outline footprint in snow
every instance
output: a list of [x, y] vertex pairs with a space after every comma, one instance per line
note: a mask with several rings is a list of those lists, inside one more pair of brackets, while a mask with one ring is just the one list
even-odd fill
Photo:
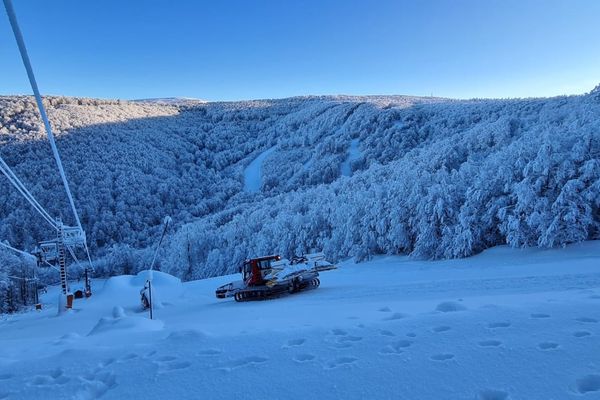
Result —
[[383, 321], [390, 321], [399, 320], [407, 317], [407, 315], [402, 313], [396, 312], [385, 318], [383, 318]]
[[355, 342], [361, 341], [363, 338], [359, 336], [355, 336], [347, 335], [348, 336], [343, 336], [338, 338], [338, 342], [340, 343]]
[[483, 340], [485, 341], [481, 341], [477, 344], [481, 347], [497, 347], [501, 345], [502, 343], [501, 341], [495, 340]]
[[357, 342], [363, 339], [361, 336], [357, 336], [349, 335], [347, 331], [339, 328], [335, 328], [330, 331], [334, 338], [334, 348], [347, 348], [351, 347], [353, 342]]
[[480, 307], [483, 309], [498, 309], [499, 307], [498, 305], [494, 304], [486, 304]]
[[381, 330], [379, 331], [380, 335], [390, 337], [397, 336], [392, 331], [386, 330]]
[[576, 389], [580, 394], [584, 394], [592, 392], [596, 392], [600, 391], [600, 375], [595, 374], [591, 374], [581, 378], [576, 381]]
[[7, 373], [3, 374], [0, 374], [0, 381], [5, 380], [11, 379], [14, 375]]
[[438, 333], [449, 331], [452, 328], [448, 326], [439, 326], [437, 327], [432, 328], [432, 331]]
[[339, 357], [334, 360], [329, 362], [326, 367], [328, 369], [333, 369], [346, 366], [350, 366], [354, 364], [359, 359], [355, 357]]
[[94, 372], [86, 374], [78, 379], [82, 382], [79, 386], [80, 388], [74, 397], [77, 399], [95, 399], [99, 398], [105, 394], [110, 390], [114, 389], [117, 385], [116, 375], [107, 371], [101, 371], [99, 372]]
[[62, 384], [63, 384], [69, 381], [69, 378], [65, 377], [64, 374], [63, 370], [60, 368], [58, 368], [50, 372], [49, 376], [53, 379], [54, 379], [55, 383]]
[[534, 319], [541, 319], [550, 318], [550, 316], [549, 314], [541, 313], [534, 313], [529, 316]]
[[573, 337], [574, 336], [578, 338], [586, 337], [591, 335], [591, 333], [587, 331], [577, 331], [573, 333]]
[[450, 360], [454, 358], [454, 354], [446, 353], [442, 353], [440, 354], [436, 354], [430, 357], [431, 360], [436, 361], [446, 361]]
[[558, 348], [559, 346], [559, 344], [554, 342], [543, 342], [538, 344], [538, 348], [542, 350], [553, 350]]
[[30, 385], [37, 386], [63, 385], [69, 382], [71, 378], [65, 377], [62, 369], [59, 368], [49, 372], [48, 375], [38, 375], [33, 378], [29, 383]]
[[179, 361], [177, 362], [171, 362], [163, 365], [162, 370], [164, 372], [172, 371], [177, 370], [189, 368], [191, 365], [191, 363], [187, 361]]
[[259, 356], [250, 356], [230, 361], [223, 364], [217, 369], [220, 369], [228, 372], [239, 368], [250, 366], [260, 365], [266, 363], [268, 360], [268, 358]]
[[218, 355], [222, 353], [222, 351], [217, 349], [205, 349], [197, 352], [197, 355], [202, 356], [214, 356]]
[[162, 356], [155, 359], [159, 362], [169, 362], [173, 361], [177, 359], [177, 357], [173, 356]]
[[48, 376], [44, 375], [38, 375], [32, 378], [28, 385], [38, 386], [42, 386], [51, 385], [53, 380]]
[[300, 363], [304, 363], [308, 362], [313, 361], [316, 359], [316, 356], [311, 354], [299, 354], [295, 356], [294, 356], [293, 360], [296, 362]]
[[129, 353], [122, 357], [121, 357], [119, 361], [124, 362], [139, 358], [139, 355], [134, 353]]
[[306, 339], [302, 338], [297, 338], [299, 339], [294, 339], [288, 340], [285, 346], [283, 347], [295, 347], [303, 345], [306, 341]]
[[336, 342], [332, 347], [332, 348], [337, 349], [347, 349], [352, 347], [352, 344], [347, 342]]
[[401, 340], [392, 343], [385, 347], [379, 352], [382, 354], [388, 355], [390, 354], [395, 355], [403, 353], [404, 350], [412, 345], [413, 342], [408, 340]]
[[160, 374], [167, 373], [169, 372], [187, 368], [193, 365], [187, 361], [180, 361], [177, 357], [170, 355], [164, 355], [155, 358], [152, 362], [157, 366], [157, 373]]
[[385, 307], [379, 308], [378, 311], [381, 312], [390, 312], [392, 311], [390, 307], [386, 306]]
[[576, 321], [584, 323], [597, 323], [598, 321], [597, 319], [588, 317], [579, 317], [581, 318], [576, 318]]
[[416, 333], [410, 332], [405, 335], [408, 337], [415, 338], [417, 336]]
[[336, 328], [331, 330], [331, 333], [336, 336], [344, 336], [348, 334], [346, 330]]
[[468, 309], [464, 305], [457, 302], [449, 301], [445, 302], [443, 302], [438, 304], [436, 308], [436, 311], [445, 313], [450, 312], [455, 312], [467, 310]]
[[506, 328], [511, 326], [511, 323], [509, 322], [504, 321], [502, 322], [496, 322], [490, 323], [486, 326], [491, 329], [502, 328]]
[[492, 389], [485, 389], [479, 393], [479, 400], [507, 400], [508, 398], [508, 393], [504, 391]]

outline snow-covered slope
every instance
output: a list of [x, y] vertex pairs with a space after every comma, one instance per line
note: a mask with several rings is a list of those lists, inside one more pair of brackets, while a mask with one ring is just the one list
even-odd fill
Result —
[[275, 150], [275, 146], [271, 148], [266, 150], [256, 157], [246, 168], [244, 172], [244, 190], [247, 192], [255, 193], [260, 191], [262, 184], [262, 165], [265, 159]]
[[[159, 269], [186, 280], [232, 273], [246, 257], [275, 253], [287, 256], [321, 250], [333, 261], [351, 257], [361, 260], [380, 254], [410, 254], [418, 258], [437, 259], [469, 256], [495, 245], [554, 247], [600, 237], [600, 102], [597, 91], [586, 95], [540, 99], [462, 101], [404, 96], [329, 96], [188, 105], [64, 98], [46, 99], [62, 156], [100, 276], [136, 272], [147, 266], [165, 214], [175, 222], [158, 260]], [[69, 224], [69, 207], [32, 99], [25, 97], [0, 97], [0, 153], [51, 215], [62, 215]], [[0, 176], [0, 230], [0, 239], [30, 251], [37, 242], [55, 235], [14, 189]], [[22, 268], [18, 265], [5, 273], [11, 276]]]
[[596, 351], [600, 345], [600, 242], [595, 240], [557, 250], [493, 248], [471, 258], [438, 262], [417, 261], [404, 257], [379, 257], [364, 263], [342, 262], [339, 269], [322, 274], [320, 289], [268, 301], [245, 303], [214, 299], [214, 288], [236, 277], [230, 276], [183, 283], [165, 274], [155, 273], [155, 289], [161, 305], [153, 322], [138, 309], [139, 291], [147, 275], [114, 277], [106, 281], [96, 281], [94, 296], [77, 302], [74, 311], [57, 317], [54, 302], [57, 288], [52, 288], [45, 297], [44, 311], [0, 317], [0, 399], [38, 399], [42, 398], [215, 399], [449, 399], [592, 399], [600, 397], [600, 362]]

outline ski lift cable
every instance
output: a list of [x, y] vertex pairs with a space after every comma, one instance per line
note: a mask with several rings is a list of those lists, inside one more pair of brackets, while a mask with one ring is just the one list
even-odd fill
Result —
[[164, 226], [163, 231], [160, 238], [155, 250], [151, 264], [150, 269], [150, 271], [152, 271], [157, 257], [158, 252], [160, 248], [169, 226], [172, 220], [168, 215], [164, 220]]
[[57, 271], [58, 272], [60, 272], [60, 269], [55, 266], [51, 264], [46, 260], [43, 260], [44, 263], [48, 265], [48, 267], [49, 267]]
[[55, 223], [52, 218], [47, 211], [46, 211], [26, 188], [2, 158], [0, 155], [0, 170], [15, 187], [25, 198], [42, 216], [53, 228], [57, 228]]
[[79, 218], [70, 189], [63, 167], [47, 115], [37, 84], [30, 61], [21, 31], [19, 27], [11, 0], [3, 0], [18, 47], [33, 91], [40, 114], [44, 124], [59, 171], [61, 177], [78, 227], [81, 229], [81, 224]]
[[88, 260], [89, 266], [90, 271], [95, 271], [93, 267], [89, 250], [87, 244], [87, 239], [85, 239], [83, 243], [86, 254]]
[[[61, 160], [47, 115], [37, 84], [35, 77], [27, 51], [21, 31], [19, 27], [15, 12], [13, 7], [12, 0], [3, 0], [18, 47], [33, 91], [40, 114], [44, 124], [59, 171], [61, 177], [68, 197], [69, 202], [75, 218], [78, 227], [82, 233], [84, 232], [77, 211]], [[86, 243], [87, 239], [84, 238], [84, 246], [91, 266], [91, 258], [89, 254], [89, 250]]]
[[25, 196], [32, 200], [35, 204], [36, 208], [40, 209], [48, 219], [52, 220], [52, 218], [48, 212], [42, 207], [32, 194], [28, 191], [26, 187], [23, 183], [16, 175], [0, 155], [0, 168], [5, 175], [21, 192]]
[[80, 264], [80, 262], [76, 256], [74, 251], [72, 247], [70, 246], [65, 246], [73, 258], [75, 260], [76, 264]]
[[7, 275], [8, 278], [16, 279], [26, 281], [39, 281], [39, 279], [37, 278], [25, 278], [12, 275]]
[[[94, 272], [95, 272], [95, 270], [92, 264], [90, 253], [86, 241], [83, 242], [83, 243], [86, 255], [88, 262], [89, 268], [88, 266], [89, 271]], [[78, 264], [79, 262], [80, 261], [76, 258], [74, 253], [72, 249], [71, 250], [71, 254]]]
[[0, 246], [2, 246], [13, 251], [26, 256], [30, 257], [34, 259], [38, 259], [36, 257], [29, 253], [15, 248], [1, 241], [0, 242]]
[[9, 181], [14, 186], [32, 206], [35, 210], [39, 212], [40, 214], [52, 227], [56, 229], [56, 226], [54, 222], [44, 209], [37, 202], [34, 198], [27, 195], [25, 188], [20, 186], [18, 182], [16, 182], [4, 168], [0, 164], [0, 171], [2, 171]]

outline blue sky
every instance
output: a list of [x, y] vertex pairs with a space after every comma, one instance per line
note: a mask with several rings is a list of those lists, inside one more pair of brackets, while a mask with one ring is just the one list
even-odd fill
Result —
[[[42, 93], [106, 98], [193, 97], [211, 100], [274, 98], [311, 94], [405, 94], [462, 98], [481, 97], [522, 97], [585, 93], [600, 83], [600, 0], [463, 0], [363, 1], [347, 0], [169, 1], [139, 0], [65, 1], [13, 0]], [[3, 11], [0, 20], [0, 94], [27, 94], [31, 92], [6, 15]]]

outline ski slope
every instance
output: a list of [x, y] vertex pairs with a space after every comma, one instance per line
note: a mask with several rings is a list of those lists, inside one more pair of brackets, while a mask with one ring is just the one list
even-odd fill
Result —
[[270, 154], [274, 152], [276, 147], [275, 146], [266, 150], [260, 154], [245, 168], [244, 173], [244, 190], [249, 193], [254, 193], [259, 192], [261, 187], [262, 181], [262, 165], [264, 161]]
[[341, 175], [346, 176], [351, 176], [352, 174], [351, 163], [356, 160], [360, 158], [361, 154], [359, 147], [359, 139], [352, 139], [350, 146], [348, 156], [345, 161], [341, 165]]
[[39, 399], [43, 398], [88, 399], [168, 399], [307, 399], [600, 399], [600, 264], [600, 242], [592, 241], [556, 250], [494, 248], [468, 259], [427, 262], [401, 257], [382, 257], [360, 264], [342, 262], [337, 270], [321, 274], [321, 288], [264, 302], [239, 303], [214, 298], [214, 288], [238, 277], [228, 276], [184, 283], [164, 273], [154, 273], [155, 298], [159, 303], [152, 321], [139, 310], [139, 293], [147, 273], [95, 282], [95, 294], [89, 299], [76, 302], [74, 311], [57, 317], [54, 301], [58, 288], [53, 288], [44, 296], [45, 310], [4, 317], [0, 321], [0, 399]]

